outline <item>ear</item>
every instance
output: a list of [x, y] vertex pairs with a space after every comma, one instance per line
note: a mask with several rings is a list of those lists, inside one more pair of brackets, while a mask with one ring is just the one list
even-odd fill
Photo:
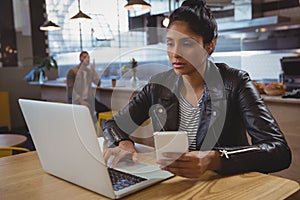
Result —
[[216, 38], [214, 38], [211, 42], [205, 45], [205, 48], [209, 55], [211, 55], [215, 49], [216, 43]]

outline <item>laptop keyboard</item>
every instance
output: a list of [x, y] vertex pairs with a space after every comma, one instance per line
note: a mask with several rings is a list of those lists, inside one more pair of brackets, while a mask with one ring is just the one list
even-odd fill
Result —
[[113, 185], [114, 191], [117, 191], [125, 188], [140, 182], [147, 180], [147, 179], [131, 174], [130, 174], [116, 170], [117, 169], [108, 168], [108, 171]]

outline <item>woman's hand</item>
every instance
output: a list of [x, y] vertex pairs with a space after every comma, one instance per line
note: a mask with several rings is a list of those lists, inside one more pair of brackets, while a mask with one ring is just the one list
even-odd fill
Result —
[[130, 157], [130, 158], [135, 164], [138, 160], [138, 155], [133, 143], [132, 142], [128, 140], [124, 140], [119, 143], [118, 147], [112, 148], [107, 148], [104, 152], [104, 159], [107, 164], [111, 156], [113, 156], [111, 163], [109, 167], [112, 168], [116, 167], [117, 163], [123, 158]]
[[174, 153], [168, 152], [169, 153], [164, 153], [163, 156], [167, 157], [171, 160], [159, 160], [158, 163], [162, 169], [166, 170], [176, 175], [189, 178], [197, 178], [201, 176], [207, 170], [216, 170], [220, 169], [221, 165], [221, 161], [220, 154], [218, 151], [193, 151], [184, 154], [180, 156], [178, 153]]

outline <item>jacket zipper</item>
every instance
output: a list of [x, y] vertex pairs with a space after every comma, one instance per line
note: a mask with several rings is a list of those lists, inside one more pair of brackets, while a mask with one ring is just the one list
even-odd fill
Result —
[[116, 141], [114, 142], [120, 142], [121, 139], [120, 138], [113, 128], [109, 129], [111, 130], [111, 133]]
[[223, 157], [224, 156], [228, 159], [229, 159], [229, 155], [241, 153], [252, 151], [257, 150], [261, 150], [261, 148], [259, 147], [250, 147], [248, 148], [236, 150], [228, 151], [224, 149], [220, 149], [219, 152], [222, 154], [219, 156]]

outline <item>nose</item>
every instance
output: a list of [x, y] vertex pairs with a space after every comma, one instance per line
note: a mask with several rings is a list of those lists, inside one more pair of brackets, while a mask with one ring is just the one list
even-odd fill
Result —
[[172, 57], [177, 58], [182, 56], [181, 47], [180, 49], [179, 45], [174, 45], [172, 49], [170, 49], [170, 54], [171, 52]]

